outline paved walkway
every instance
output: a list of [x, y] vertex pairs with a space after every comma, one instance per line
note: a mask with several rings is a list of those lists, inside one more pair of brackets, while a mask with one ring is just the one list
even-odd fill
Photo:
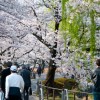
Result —
[[29, 97], [29, 100], [39, 100], [39, 98], [34, 95], [33, 95]]

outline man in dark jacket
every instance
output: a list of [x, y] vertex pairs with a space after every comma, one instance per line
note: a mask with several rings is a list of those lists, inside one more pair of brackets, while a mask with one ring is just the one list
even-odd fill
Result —
[[30, 86], [31, 88], [31, 72], [24, 66], [23, 65], [21, 72], [20, 73], [24, 80], [25, 85], [24, 88], [24, 94], [23, 92], [24, 96], [24, 100], [29, 100], [29, 94], [28, 91]]
[[40, 64], [39, 67], [37, 69], [37, 73], [40, 78], [41, 74], [42, 70]]
[[6, 69], [2, 70], [1, 75], [1, 88], [4, 93], [5, 96], [5, 82], [6, 76], [10, 75], [11, 71], [10, 70], [11, 64], [12, 66], [12, 62], [8, 61], [9, 62], [4, 62], [4, 67], [6, 67]]
[[94, 100], [100, 100], [100, 59], [97, 59], [96, 62], [97, 67], [98, 66], [95, 71], [93, 75], [92, 74], [92, 79], [94, 83], [94, 93], [93, 91], [94, 95]]

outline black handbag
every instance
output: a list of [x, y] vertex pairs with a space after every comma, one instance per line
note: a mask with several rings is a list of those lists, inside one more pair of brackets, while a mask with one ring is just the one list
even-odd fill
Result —
[[32, 96], [32, 88], [30, 86], [28, 90], [30, 96], [31, 94]]

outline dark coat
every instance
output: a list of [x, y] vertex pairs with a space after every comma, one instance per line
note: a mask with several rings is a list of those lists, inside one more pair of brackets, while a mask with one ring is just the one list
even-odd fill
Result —
[[5, 84], [6, 76], [10, 75], [11, 73], [10, 68], [8, 68], [3, 70], [2, 69], [1, 76], [1, 88], [5, 94]]
[[40, 74], [41, 74], [42, 70], [40, 66], [37, 68], [37, 73]]
[[95, 71], [93, 75], [92, 76], [93, 81], [94, 79], [94, 91], [96, 92], [100, 92], [100, 67], [98, 67]]
[[26, 87], [30, 87], [31, 85], [31, 72], [30, 71], [26, 69], [22, 69], [20, 73], [21, 77], [22, 76]]

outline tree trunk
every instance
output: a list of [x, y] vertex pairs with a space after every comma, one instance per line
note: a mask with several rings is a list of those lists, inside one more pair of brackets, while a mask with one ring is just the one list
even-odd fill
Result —
[[[46, 79], [46, 81], [45, 85], [47, 86], [54, 87], [54, 83], [55, 73], [57, 67], [54, 61], [55, 60], [50, 59], [49, 68]], [[57, 45], [57, 41], [56, 43], [57, 39], [55, 42], [55, 45], [50, 49], [51, 57], [54, 58], [56, 57], [57, 51], [56, 52]], [[55, 34], [57, 34], [57, 30], [59, 29], [59, 23], [57, 22], [55, 22], [55, 32], [56, 30]]]
[[49, 69], [47, 74], [46, 81], [45, 85], [48, 86], [53, 87], [54, 85], [54, 79], [55, 75], [56, 65], [53, 65], [53, 60], [50, 60]]

